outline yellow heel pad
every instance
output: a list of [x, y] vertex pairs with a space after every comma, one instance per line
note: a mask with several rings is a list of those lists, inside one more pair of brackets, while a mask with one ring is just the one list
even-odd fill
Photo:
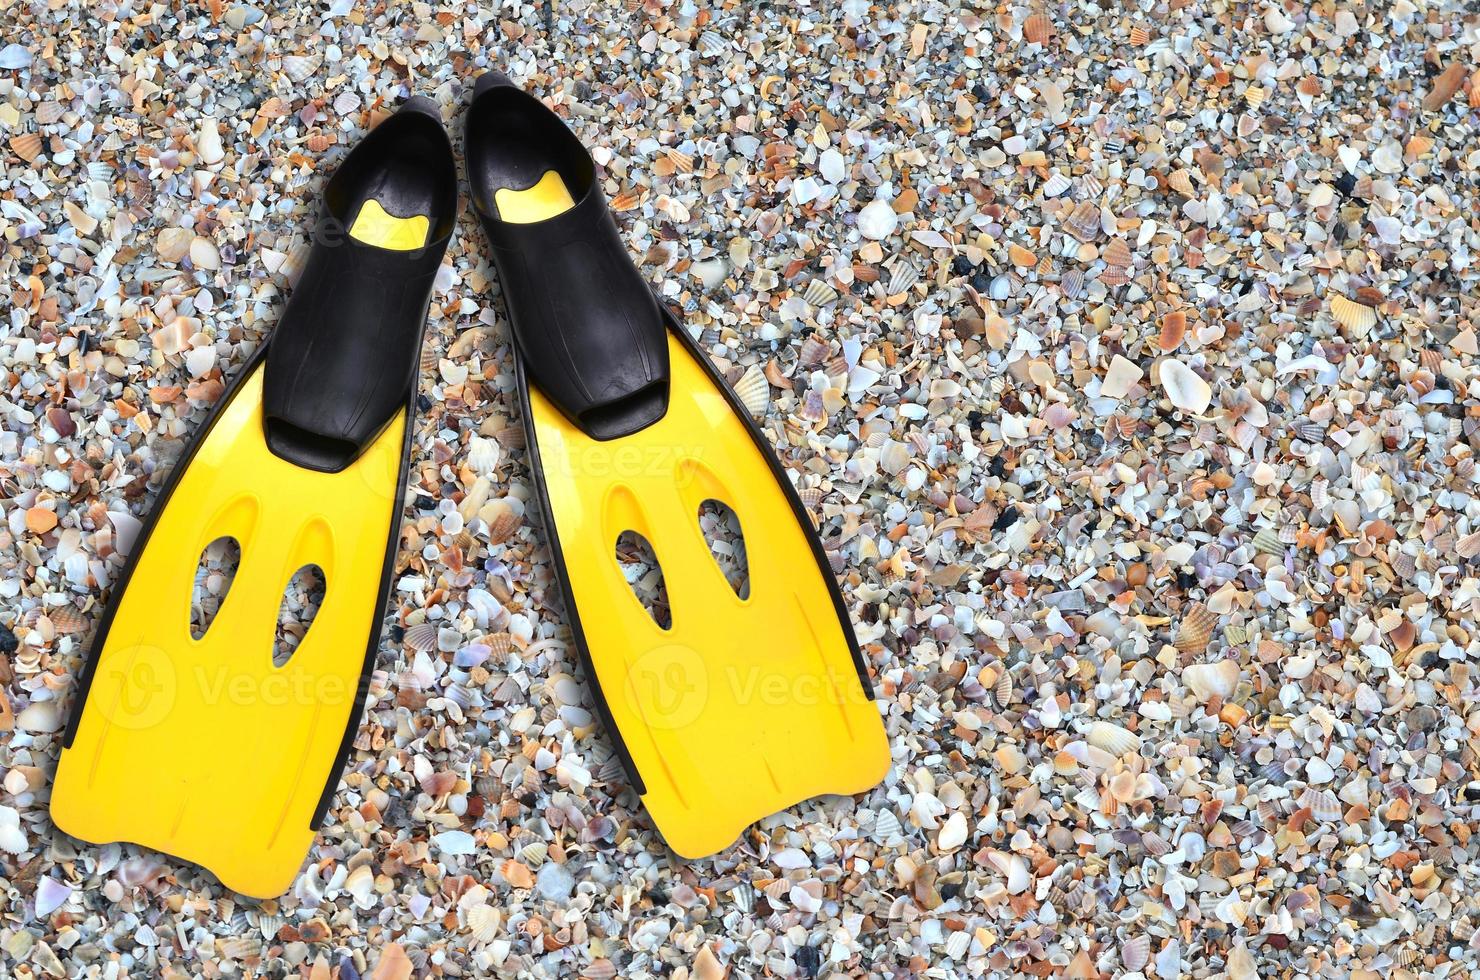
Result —
[[349, 231], [350, 236], [358, 241], [388, 250], [408, 251], [422, 248], [426, 243], [429, 226], [429, 217], [422, 215], [400, 218], [390, 214], [375, 199], [369, 199], [362, 206]]
[[495, 192], [495, 204], [500, 220], [512, 223], [535, 223], [558, 215], [574, 206], [574, 200], [557, 172], [550, 169], [532, 187], [522, 190], [503, 188]]

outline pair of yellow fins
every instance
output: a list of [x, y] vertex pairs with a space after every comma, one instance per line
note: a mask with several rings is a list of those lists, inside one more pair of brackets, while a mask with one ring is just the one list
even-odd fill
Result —
[[[221, 399], [166, 483], [115, 585], [79, 683], [50, 800], [55, 824], [84, 841], [131, 841], [199, 864], [247, 896], [274, 897], [292, 885], [332, 799], [358, 727], [397, 560], [422, 338], [432, 288], [458, 216], [454, 155], [435, 103], [415, 97], [363, 139], [328, 182], [308, 259], [275, 330]], [[692, 339], [641, 278], [618, 236], [589, 153], [551, 110], [496, 72], [480, 78], [466, 121], [465, 165], [512, 324], [528, 454], [568, 620], [611, 743], [664, 839], [682, 857], [704, 857], [731, 844], [750, 822], [818, 794], [863, 792], [884, 777], [890, 754], [865, 665], [824, 550], [797, 495], [750, 416]], [[191, 591], [204, 548], [228, 537], [241, 551], [237, 573], [203, 636], [191, 634]], [[304, 569], [318, 569], [324, 588], [317, 614], [285, 663], [273, 658], [283, 588]], [[661, 626], [630, 587], [614, 548], [627, 531], [645, 537], [662, 569], [671, 615]], [[712, 553], [699, 517], [710, 501], [726, 505], [740, 521], [749, 573], [749, 589], [734, 589]]]

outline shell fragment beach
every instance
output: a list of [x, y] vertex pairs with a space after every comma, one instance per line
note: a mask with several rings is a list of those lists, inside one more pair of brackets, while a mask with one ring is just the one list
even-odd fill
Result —
[[[0, 860], [7, 889], [0, 976], [409, 978], [1228, 977], [1480, 976], [1480, 461], [1480, 17], [1472, 0], [1375, 3], [583, 3], [427, 4], [99, 3], [53, 0], [5, 5], [0, 61]], [[466, 208], [434, 282], [385, 633], [315, 845], [287, 893], [246, 902], [196, 867], [122, 843], [87, 844], [55, 831], [47, 801], [88, 646], [149, 511], [210, 409], [272, 333], [304, 270], [324, 176], [410, 93], [437, 101], [457, 138], [473, 78], [494, 67], [547, 103], [589, 147], [621, 239], [656, 296], [734, 389], [816, 528], [891, 745], [881, 782], [798, 804], [741, 829], [718, 856], [680, 861], [657, 832], [580, 660], [539, 510], [503, 299], [484, 236]], [[704, 535], [720, 575], [752, 590], [779, 587], [743, 483], [710, 487], [734, 513], [652, 502], [651, 566], [600, 544], [643, 596], [664, 580], [665, 540]], [[697, 678], [633, 665], [633, 683], [717, 685], [831, 712], [830, 680], [776, 691], [765, 665], [787, 656], [761, 624], [738, 638], [756, 676]], [[764, 780], [825, 763], [808, 744], [766, 768], [740, 749], [657, 732], [673, 752], [700, 752], [717, 781]], [[207, 547], [200, 579], [160, 605], [161, 623], [197, 604], [231, 620], [230, 563]], [[723, 469], [703, 442], [674, 449]], [[595, 454], [607, 471], [650, 461]]]

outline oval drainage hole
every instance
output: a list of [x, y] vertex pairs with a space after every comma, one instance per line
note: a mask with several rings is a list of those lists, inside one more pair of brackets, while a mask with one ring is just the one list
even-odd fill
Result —
[[194, 577], [190, 610], [190, 630], [192, 638], [198, 641], [204, 638], [230, 589], [240, 563], [241, 551], [238, 541], [234, 537], [224, 536], [211, 541], [200, 554]]
[[326, 593], [326, 580], [319, 566], [311, 564], [298, 569], [285, 588], [279, 611], [273, 649], [273, 662], [276, 667], [284, 666], [304, 640], [323, 603]]
[[698, 509], [698, 520], [711, 554], [729, 584], [739, 598], [748, 599], [750, 592], [750, 580], [744, 535], [738, 516], [730, 506], [716, 499], [705, 499]]
[[665, 631], [671, 627], [671, 612], [662, 569], [650, 544], [644, 536], [632, 530], [626, 530], [617, 538], [614, 553], [626, 580], [634, 595], [656, 624]]

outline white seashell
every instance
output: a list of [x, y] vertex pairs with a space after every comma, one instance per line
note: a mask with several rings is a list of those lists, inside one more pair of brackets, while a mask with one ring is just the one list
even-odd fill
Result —
[[1259, 973], [1253, 956], [1246, 946], [1240, 941], [1231, 947], [1227, 956], [1226, 971], [1228, 980], [1259, 980]]
[[839, 293], [823, 279], [817, 278], [810, 281], [803, 293], [803, 299], [810, 305], [816, 307], [823, 306], [834, 301], [838, 298]]
[[369, 909], [374, 903], [374, 876], [369, 865], [361, 865], [349, 872], [344, 882], [343, 889], [351, 895], [357, 906], [363, 909]]
[[1177, 360], [1169, 358], [1161, 362], [1160, 371], [1160, 382], [1170, 401], [1179, 409], [1196, 414], [1207, 410], [1212, 398], [1212, 387], [1191, 369]]
[[201, 121], [195, 140], [196, 151], [200, 162], [208, 166], [221, 162], [224, 158], [225, 154], [216, 118], [209, 116], [204, 116]]
[[404, 643], [411, 649], [418, 652], [428, 652], [437, 646], [439, 631], [436, 625], [429, 623], [420, 623], [405, 630]]
[[857, 216], [857, 223], [861, 236], [871, 240], [883, 240], [894, 232], [898, 223], [898, 216], [889, 202], [882, 199], [877, 199], [864, 207]]
[[890, 296], [896, 296], [906, 291], [920, 280], [920, 273], [913, 265], [907, 262], [901, 262], [895, 268], [892, 273], [886, 289], [886, 294]]
[[1142, 741], [1139, 736], [1121, 726], [1109, 722], [1097, 721], [1091, 725], [1087, 738], [1090, 744], [1117, 757], [1139, 751]]
[[734, 386], [735, 395], [753, 416], [761, 417], [766, 414], [771, 400], [770, 388], [762, 370], [758, 365], [750, 365]]
[[211, 240], [201, 236], [195, 236], [190, 242], [188, 252], [191, 263], [196, 269], [212, 271], [221, 269], [221, 262], [219, 252], [215, 244]]
[[44, 876], [38, 879], [35, 898], [35, 918], [44, 920], [65, 903], [72, 893], [73, 889], [52, 876]]
[[1033, 881], [1025, 856], [1013, 854], [1007, 858], [1006, 875], [1009, 894], [1020, 894], [1028, 890]]
[[1264, 15], [1264, 25], [1271, 34], [1281, 35], [1293, 30], [1296, 25], [1293, 20], [1288, 17], [1279, 5], [1275, 4], [1269, 6]]
[[779, 284], [779, 275], [775, 270], [761, 267], [755, 270], [750, 279], [750, 287], [758, 292], [768, 292], [775, 289]]
[[844, 157], [837, 149], [829, 147], [820, 156], [818, 162], [819, 172], [827, 183], [834, 185], [841, 184], [847, 177], [847, 163]]
[[28, 849], [29, 843], [24, 832], [20, 826], [18, 813], [14, 808], [7, 806], [0, 806], [0, 850], [13, 854], [20, 854]]
[[282, 59], [283, 71], [293, 83], [303, 83], [317, 71], [320, 62], [317, 57], [298, 55], [285, 55]]
[[891, 810], [883, 810], [878, 813], [875, 819], [874, 828], [875, 840], [885, 846], [895, 846], [902, 838], [902, 826], [896, 814]]
[[216, 352], [214, 346], [200, 346], [187, 352], [185, 358], [185, 364], [190, 376], [195, 378], [204, 377], [216, 364]]
[[941, 852], [950, 852], [962, 846], [967, 840], [969, 833], [969, 826], [965, 816], [961, 811], [956, 811], [946, 820], [937, 836], [937, 846]]
[[1117, 354], [1112, 359], [1101, 386], [1100, 395], [1109, 398], [1122, 398], [1127, 394], [1131, 386], [1140, 381], [1144, 374], [1141, 368], [1134, 363]]
[[702, 53], [709, 56], [721, 55], [730, 49], [730, 42], [718, 32], [713, 30], [704, 30], [699, 37], [699, 48]]
[[951, 933], [945, 945], [945, 953], [947, 958], [953, 960], [961, 960], [969, 950], [973, 936], [964, 930], [960, 930]]
[[1403, 149], [1396, 140], [1389, 140], [1376, 148], [1371, 155], [1372, 165], [1380, 172], [1386, 174], [1398, 174], [1403, 168]]
[[1342, 808], [1339, 801], [1334, 794], [1326, 790], [1319, 790], [1309, 786], [1301, 796], [1300, 801], [1301, 805], [1309, 808], [1316, 819], [1327, 822], [1335, 822], [1342, 817]]
[[1055, 198], [1067, 192], [1072, 186], [1072, 181], [1056, 170], [1043, 185], [1043, 197], [1048, 198]]
[[542, 842], [532, 842], [521, 849], [521, 855], [530, 866], [536, 868], [544, 864], [548, 855], [548, 845]]
[[910, 455], [909, 448], [902, 442], [891, 440], [884, 446], [880, 456], [879, 463], [880, 469], [891, 475], [897, 475], [910, 463]]
[[1232, 696], [1240, 676], [1240, 669], [1236, 662], [1227, 659], [1214, 663], [1194, 664], [1182, 669], [1182, 680], [1199, 699], [1205, 702], [1216, 696], [1226, 700]]
[[1282, 673], [1291, 680], [1300, 680], [1308, 677], [1313, 673], [1317, 660], [1317, 653], [1312, 649], [1306, 653], [1286, 658], [1282, 665]]
[[467, 455], [467, 464], [474, 473], [480, 476], [491, 476], [496, 468], [501, 457], [501, 449], [495, 440], [483, 438], [475, 435], [470, 440]]
[[177, 263], [189, 254], [191, 242], [194, 237], [190, 229], [171, 226], [160, 230], [157, 237], [155, 252], [160, 261], [168, 263]]
[[64, 726], [64, 719], [55, 701], [36, 701], [15, 715], [15, 727], [24, 732], [31, 733], [49, 733], [61, 730]]
[[502, 923], [502, 914], [500, 910], [487, 904], [478, 904], [469, 909], [466, 916], [468, 928], [475, 942], [487, 943], [496, 938]]
[[1371, 307], [1340, 295], [1332, 296], [1331, 305], [1332, 316], [1339, 322], [1346, 327], [1354, 339], [1363, 339], [1377, 322], [1377, 311]]
[[30, 65], [34, 59], [31, 52], [26, 46], [19, 43], [10, 43], [0, 49], [0, 70], [11, 70], [24, 68]]
[[1127, 941], [1121, 948], [1120, 956], [1122, 964], [1129, 973], [1139, 973], [1150, 960], [1150, 939], [1148, 935], [1142, 934]]

